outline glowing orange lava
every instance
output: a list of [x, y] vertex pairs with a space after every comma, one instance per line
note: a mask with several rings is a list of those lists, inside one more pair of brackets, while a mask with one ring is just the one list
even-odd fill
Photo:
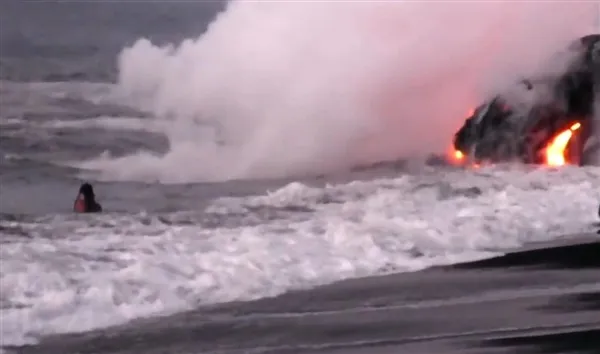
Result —
[[554, 167], [561, 166], [565, 165], [568, 162], [565, 156], [565, 151], [575, 131], [577, 131], [581, 126], [580, 122], [576, 122], [567, 129], [564, 130], [557, 134], [548, 145], [545, 150], [545, 159], [546, 165]]
[[450, 147], [446, 154], [447, 158], [447, 161], [453, 165], [457, 166], [461, 166], [465, 164], [467, 162], [466, 157], [466, 156], [462, 151], [458, 150], [453, 147]]
[[455, 160], [458, 161], [462, 161], [464, 158], [464, 154], [459, 150], [455, 150], [453, 155]]

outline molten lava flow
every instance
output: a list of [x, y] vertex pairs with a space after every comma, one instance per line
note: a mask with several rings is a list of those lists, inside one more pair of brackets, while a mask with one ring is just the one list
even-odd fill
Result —
[[458, 162], [462, 161], [464, 158], [464, 154], [459, 150], [455, 150], [454, 153], [454, 159]]
[[453, 165], [458, 166], [464, 165], [466, 161], [466, 157], [463, 152], [453, 147], [451, 147], [447, 152], [447, 161]]
[[[457, 165], [462, 165], [466, 162], [466, 158], [465, 154], [461, 151], [452, 147], [451, 147], [448, 153], [449, 159], [452, 164]], [[467, 120], [472, 118], [476, 110], [472, 108], [468, 110], [467, 116]]]
[[576, 122], [567, 129], [563, 130], [554, 137], [548, 145], [545, 150], [546, 158], [546, 164], [553, 167], [562, 166], [569, 162], [567, 160], [565, 157], [565, 151], [571, 138], [576, 130], [578, 130], [581, 126], [580, 122]]

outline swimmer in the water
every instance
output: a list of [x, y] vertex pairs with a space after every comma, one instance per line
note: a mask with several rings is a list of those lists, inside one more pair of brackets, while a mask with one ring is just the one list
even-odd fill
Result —
[[101, 212], [102, 208], [100, 204], [95, 200], [95, 195], [92, 187], [89, 183], [85, 183], [80, 186], [79, 193], [74, 203], [73, 210], [78, 213], [90, 213]]

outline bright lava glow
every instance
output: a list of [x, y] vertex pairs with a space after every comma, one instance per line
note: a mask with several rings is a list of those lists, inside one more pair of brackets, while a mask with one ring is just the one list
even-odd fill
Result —
[[549, 144], [545, 151], [546, 155], [546, 165], [555, 167], [564, 165], [568, 162], [565, 156], [565, 151], [569, 142], [573, 135], [573, 133], [581, 127], [581, 123], [576, 122], [569, 128], [564, 130], [555, 136]]
[[455, 159], [460, 161], [461, 160], [464, 158], [464, 154], [459, 150], [456, 150], [454, 153], [454, 155]]
[[[570, 141], [575, 131], [581, 128], [581, 123], [577, 122], [566, 129], [557, 134], [546, 147], [545, 152], [545, 164], [552, 167], [556, 167], [563, 166], [569, 162], [565, 156], [565, 152]], [[453, 163], [462, 165], [465, 161], [465, 155], [461, 150], [452, 149], [450, 155], [451, 160]], [[472, 166], [477, 168], [478, 166]]]

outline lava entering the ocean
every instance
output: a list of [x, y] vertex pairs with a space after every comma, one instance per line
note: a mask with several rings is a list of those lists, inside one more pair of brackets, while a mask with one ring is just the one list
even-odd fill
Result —
[[545, 149], [545, 165], [556, 167], [558, 166], [562, 166], [566, 164], [572, 163], [566, 155], [566, 152], [570, 141], [574, 134], [581, 126], [581, 122], [576, 122], [569, 127], [560, 132], [550, 141]]

